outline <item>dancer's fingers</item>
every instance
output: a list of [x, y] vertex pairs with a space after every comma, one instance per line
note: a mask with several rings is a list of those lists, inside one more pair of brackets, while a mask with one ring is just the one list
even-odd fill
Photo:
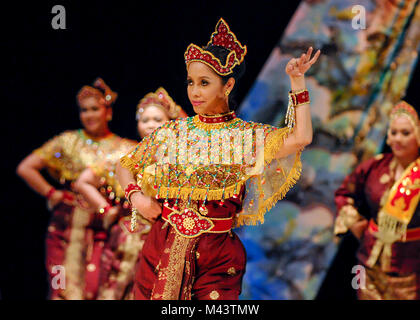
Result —
[[314, 64], [317, 60], [320, 55], [321, 51], [319, 49], [315, 54], [313, 58], [309, 61], [310, 64]]

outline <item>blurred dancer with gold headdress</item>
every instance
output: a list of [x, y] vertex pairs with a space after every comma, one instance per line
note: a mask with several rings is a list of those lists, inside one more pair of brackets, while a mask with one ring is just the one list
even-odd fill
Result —
[[360, 241], [357, 257], [360, 263], [366, 269], [365, 285], [358, 290], [359, 299], [375, 300], [420, 299], [420, 210], [418, 203], [420, 196], [420, 160], [419, 156], [420, 138], [420, 125], [418, 115], [415, 109], [405, 101], [401, 101], [391, 110], [389, 127], [386, 141], [393, 152], [386, 154], [380, 154], [373, 158], [362, 163], [346, 178], [340, 188], [336, 192], [335, 197], [338, 213], [335, 225], [335, 234], [339, 235], [351, 231]]
[[[132, 299], [132, 289], [134, 277], [135, 266], [137, 262], [147, 235], [150, 230], [150, 222], [144, 219], [139, 214], [136, 218], [137, 223], [135, 228], [131, 229], [131, 219], [127, 211], [120, 207], [118, 211], [120, 219], [111, 229], [109, 239], [105, 246], [102, 259], [101, 282], [99, 290], [98, 299], [103, 300], [113, 300]], [[164, 88], [160, 88], [154, 92], [148, 93], [137, 105], [136, 117], [138, 130], [141, 140], [168, 121], [187, 116], [180, 106], [175, 103]], [[103, 184], [114, 186], [115, 196], [123, 200], [125, 196], [114, 175], [110, 176], [109, 172], [115, 173], [115, 166], [119, 159], [113, 159], [113, 162], [109, 161], [99, 162], [91, 166], [82, 173], [74, 186], [95, 208], [110, 208], [110, 202], [105, 193], [101, 194], [98, 190]], [[125, 148], [125, 153], [129, 152]]]
[[[92, 213], [92, 209], [81, 195], [73, 189], [74, 183], [84, 169], [93, 164], [104, 159], [116, 162], [135, 143], [120, 137], [111, 132], [107, 123], [112, 120], [112, 106], [118, 95], [99, 77], [92, 86], [83, 86], [76, 96], [79, 107], [79, 114], [83, 129], [66, 131], [51, 139], [24, 159], [17, 168], [17, 172], [34, 191], [45, 197], [52, 214], [47, 233], [46, 244], [46, 266], [49, 277], [50, 299], [95, 299], [98, 290], [100, 257], [104, 243], [107, 237], [106, 228], [115, 219], [112, 215], [101, 217]], [[45, 168], [61, 185], [60, 189], [55, 189], [39, 172]], [[113, 187], [104, 185], [109, 193], [114, 193]], [[129, 208], [127, 202], [124, 207]]]

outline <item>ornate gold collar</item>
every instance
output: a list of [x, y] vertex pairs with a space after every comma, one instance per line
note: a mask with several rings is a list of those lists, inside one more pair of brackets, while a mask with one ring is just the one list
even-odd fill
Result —
[[237, 117], [234, 111], [231, 111], [226, 113], [213, 115], [198, 115], [199, 120], [204, 123], [208, 123], [213, 124], [227, 122]]
[[209, 115], [202, 115], [198, 114], [192, 118], [192, 123], [195, 127], [200, 129], [207, 130], [219, 129], [236, 127], [237, 124], [242, 121], [236, 116], [235, 111], [230, 111], [230, 112], [208, 116]]

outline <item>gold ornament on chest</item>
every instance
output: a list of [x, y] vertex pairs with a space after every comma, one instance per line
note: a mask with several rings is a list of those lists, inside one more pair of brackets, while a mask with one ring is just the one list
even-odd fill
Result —
[[188, 207], [180, 211], [174, 210], [167, 216], [167, 220], [175, 229], [179, 233], [185, 237], [195, 237], [213, 228], [214, 224], [210, 219], [203, 216], [197, 211], [192, 208]]

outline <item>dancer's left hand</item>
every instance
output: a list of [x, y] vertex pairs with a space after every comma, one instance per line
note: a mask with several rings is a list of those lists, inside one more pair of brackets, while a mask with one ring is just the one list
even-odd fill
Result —
[[294, 78], [303, 77], [304, 75], [317, 60], [320, 55], [320, 50], [317, 51], [311, 59], [311, 56], [313, 51], [313, 47], [310, 47], [307, 52], [302, 54], [300, 58], [293, 58], [287, 63], [285, 71], [289, 76], [290, 78]]

